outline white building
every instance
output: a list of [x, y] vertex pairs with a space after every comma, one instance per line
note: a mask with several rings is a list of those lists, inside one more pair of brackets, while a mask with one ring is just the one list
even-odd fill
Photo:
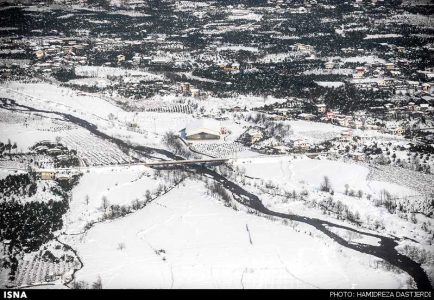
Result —
[[219, 140], [221, 136], [225, 130], [221, 126], [219, 122], [213, 120], [209, 120], [201, 119], [203, 120], [198, 120], [191, 123], [186, 126], [181, 132], [181, 137], [190, 140]]

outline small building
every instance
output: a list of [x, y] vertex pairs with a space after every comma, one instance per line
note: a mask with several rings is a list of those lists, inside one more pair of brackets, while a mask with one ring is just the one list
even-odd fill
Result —
[[299, 140], [295, 140], [293, 144], [294, 149], [300, 151], [307, 151], [309, 149], [310, 145], [307, 141], [300, 139]]
[[201, 94], [199, 89], [195, 88], [191, 88], [190, 90], [191, 92], [191, 96], [194, 97], [199, 97]]
[[365, 74], [366, 70], [365, 67], [356, 67], [356, 72], [353, 76], [353, 78], [363, 78]]
[[361, 152], [354, 152], [356, 153], [352, 153], [351, 156], [354, 159], [352, 160], [364, 162], [366, 160], [366, 156], [365, 153]]
[[68, 174], [60, 173], [61, 174], [56, 174], [55, 179], [59, 181], [70, 181], [72, 177]]
[[415, 109], [415, 103], [411, 101], [411, 102], [408, 103], [407, 107], [409, 111], [414, 111]]
[[433, 93], [434, 89], [434, 84], [432, 83], [423, 83], [422, 86], [422, 91], [426, 93]]
[[320, 104], [317, 104], [316, 107], [317, 107], [317, 111], [320, 113], [325, 113], [327, 108], [326, 104], [322, 104], [324, 103]]
[[387, 70], [389, 70], [389, 71], [394, 69], [395, 67], [393, 63], [385, 63], [384, 65]]
[[263, 133], [261, 131], [257, 130], [251, 130], [247, 133], [250, 135], [251, 139], [251, 144], [254, 144], [262, 140], [263, 138]]
[[61, 154], [63, 151], [60, 149], [56, 147], [54, 148], [48, 149], [45, 151], [49, 154], [55, 155], [57, 154]]
[[190, 83], [186, 82], [182, 83], [181, 84], [181, 92], [185, 94], [190, 92]]
[[398, 70], [394, 69], [395, 70], [390, 70], [390, 74], [393, 76], [400, 76], [401, 74], [402, 73]]
[[351, 122], [353, 118], [351, 116], [343, 115], [337, 115], [336, 118], [333, 119], [336, 120], [339, 125], [345, 127], [349, 127], [350, 123]]
[[400, 136], [404, 134], [405, 130], [401, 127], [399, 126], [394, 128], [393, 127], [392, 132], [393, 134], [398, 135]]
[[353, 135], [351, 130], [345, 130], [347, 131], [343, 131], [340, 136], [339, 139], [340, 142], [349, 142], [353, 139], [352, 138]]
[[336, 114], [334, 114], [336, 113], [332, 111], [328, 111], [326, 114], [326, 118], [329, 119], [329, 120], [334, 118]]
[[45, 170], [40, 170], [37, 172], [42, 180], [54, 180], [56, 175], [56, 174], [55, 170], [47, 169], [43, 169]]
[[42, 50], [37, 50], [35, 53], [36, 58], [39, 59], [43, 59], [45, 56], [45, 52]]
[[422, 111], [427, 111], [429, 108], [429, 104], [427, 103], [423, 103], [419, 104], [419, 110]]
[[333, 62], [329, 61], [324, 64], [325, 68], [329, 70], [334, 68], [334, 64], [335, 65]]
[[119, 63], [124, 62], [126, 58], [125, 55], [118, 55], [117, 58], [117, 62]]
[[225, 65], [223, 68], [224, 71], [227, 72], [239, 72], [240, 70], [240, 65], [237, 63], [233, 63], [231, 64]]

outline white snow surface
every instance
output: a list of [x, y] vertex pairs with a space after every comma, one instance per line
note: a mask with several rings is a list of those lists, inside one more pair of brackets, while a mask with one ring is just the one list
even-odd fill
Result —
[[408, 276], [371, 268], [375, 260], [372, 256], [360, 254], [351, 250], [341, 249], [328, 239], [320, 240], [295, 231], [290, 227], [225, 207], [212, 198], [206, 196], [203, 184], [189, 181], [186, 187], [177, 188], [139, 211], [124, 218], [96, 225], [80, 238], [69, 238], [69, 242], [76, 248], [84, 264], [83, 268], [76, 273], [77, 280], [92, 282], [100, 275], [104, 288], [317, 288], [400, 288]]

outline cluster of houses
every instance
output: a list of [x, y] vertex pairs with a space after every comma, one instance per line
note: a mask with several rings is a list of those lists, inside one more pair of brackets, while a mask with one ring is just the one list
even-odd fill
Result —
[[79, 38], [55, 37], [44, 38], [29, 40], [27, 46], [34, 52], [34, 59], [33, 70], [45, 73], [50, 73], [63, 67], [63, 66], [82, 65], [87, 64], [86, 50], [90, 48], [90, 44], [87, 40]]
[[65, 147], [59, 144], [44, 140], [40, 142], [32, 148], [37, 154], [45, 154], [53, 158], [57, 164], [64, 165], [70, 165], [73, 161], [77, 161], [76, 150], [69, 150]]
[[184, 96], [190, 96], [198, 98], [199, 97], [205, 95], [203, 91], [202, 93], [201, 90], [192, 86], [191, 84], [187, 82], [182, 82], [184, 83], [181, 83], [179, 88], [181, 92]]
[[[372, 113], [372, 116], [379, 115], [381, 116], [383, 120], [394, 120], [405, 119], [409, 117], [417, 117], [433, 115], [434, 111], [434, 97], [430, 95], [422, 95], [424, 96], [415, 97], [408, 99], [403, 99], [407, 101], [386, 102], [383, 105], [369, 108], [368, 112], [359, 111], [351, 115], [342, 114], [335, 110], [328, 109], [325, 103], [316, 104], [317, 113], [321, 116], [321, 120], [345, 127], [349, 127], [357, 129], [372, 129], [376, 130], [380, 129], [376, 118], [369, 117], [368, 113]], [[404, 131], [403, 127], [398, 126], [393, 128], [385, 128], [386, 132], [398, 135], [402, 135]], [[299, 117], [303, 119], [315, 119], [315, 115], [311, 114], [300, 114]]]

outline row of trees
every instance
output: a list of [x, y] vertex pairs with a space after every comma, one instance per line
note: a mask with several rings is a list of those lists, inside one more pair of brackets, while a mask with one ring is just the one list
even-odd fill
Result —
[[18, 151], [17, 150], [17, 144], [15, 141], [13, 144], [9, 138], [7, 143], [0, 142], [0, 156], [2, 156], [4, 152], [6, 152], [7, 151], [10, 155], [12, 150]]
[[[137, 198], [132, 201], [130, 205], [111, 204], [107, 196], [102, 196], [100, 208], [104, 213], [101, 220], [111, 219], [115, 219], [126, 215], [132, 212], [143, 208], [144, 207], [156, 198], [166, 193], [175, 186], [179, 184], [186, 178], [186, 174], [180, 170], [174, 169], [172, 170], [155, 170], [154, 175], [154, 179], [164, 178], [164, 183], [160, 183], [154, 191], [146, 190], [144, 195], [142, 199]], [[88, 204], [90, 199], [88, 195], [86, 195], [85, 200], [86, 204]], [[86, 226], [87, 229], [91, 227], [93, 223], [91, 223]]]
[[84, 281], [78, 281], [74, 280], [72, 283], [72, 288], [75, 289], [103, 289], [102, 280], [100, 276], [98, 276], [96, 281], [90, 284], [88, 282]]
[[224, 201], [225, 206], [230, 206], [231, 202], [231, 196], [229, 193], [220, 183], [212, 181], [214, 182], [210, 183], [207, 182], [206, 186], [211, 195], [212, 196], [220, 199]]

